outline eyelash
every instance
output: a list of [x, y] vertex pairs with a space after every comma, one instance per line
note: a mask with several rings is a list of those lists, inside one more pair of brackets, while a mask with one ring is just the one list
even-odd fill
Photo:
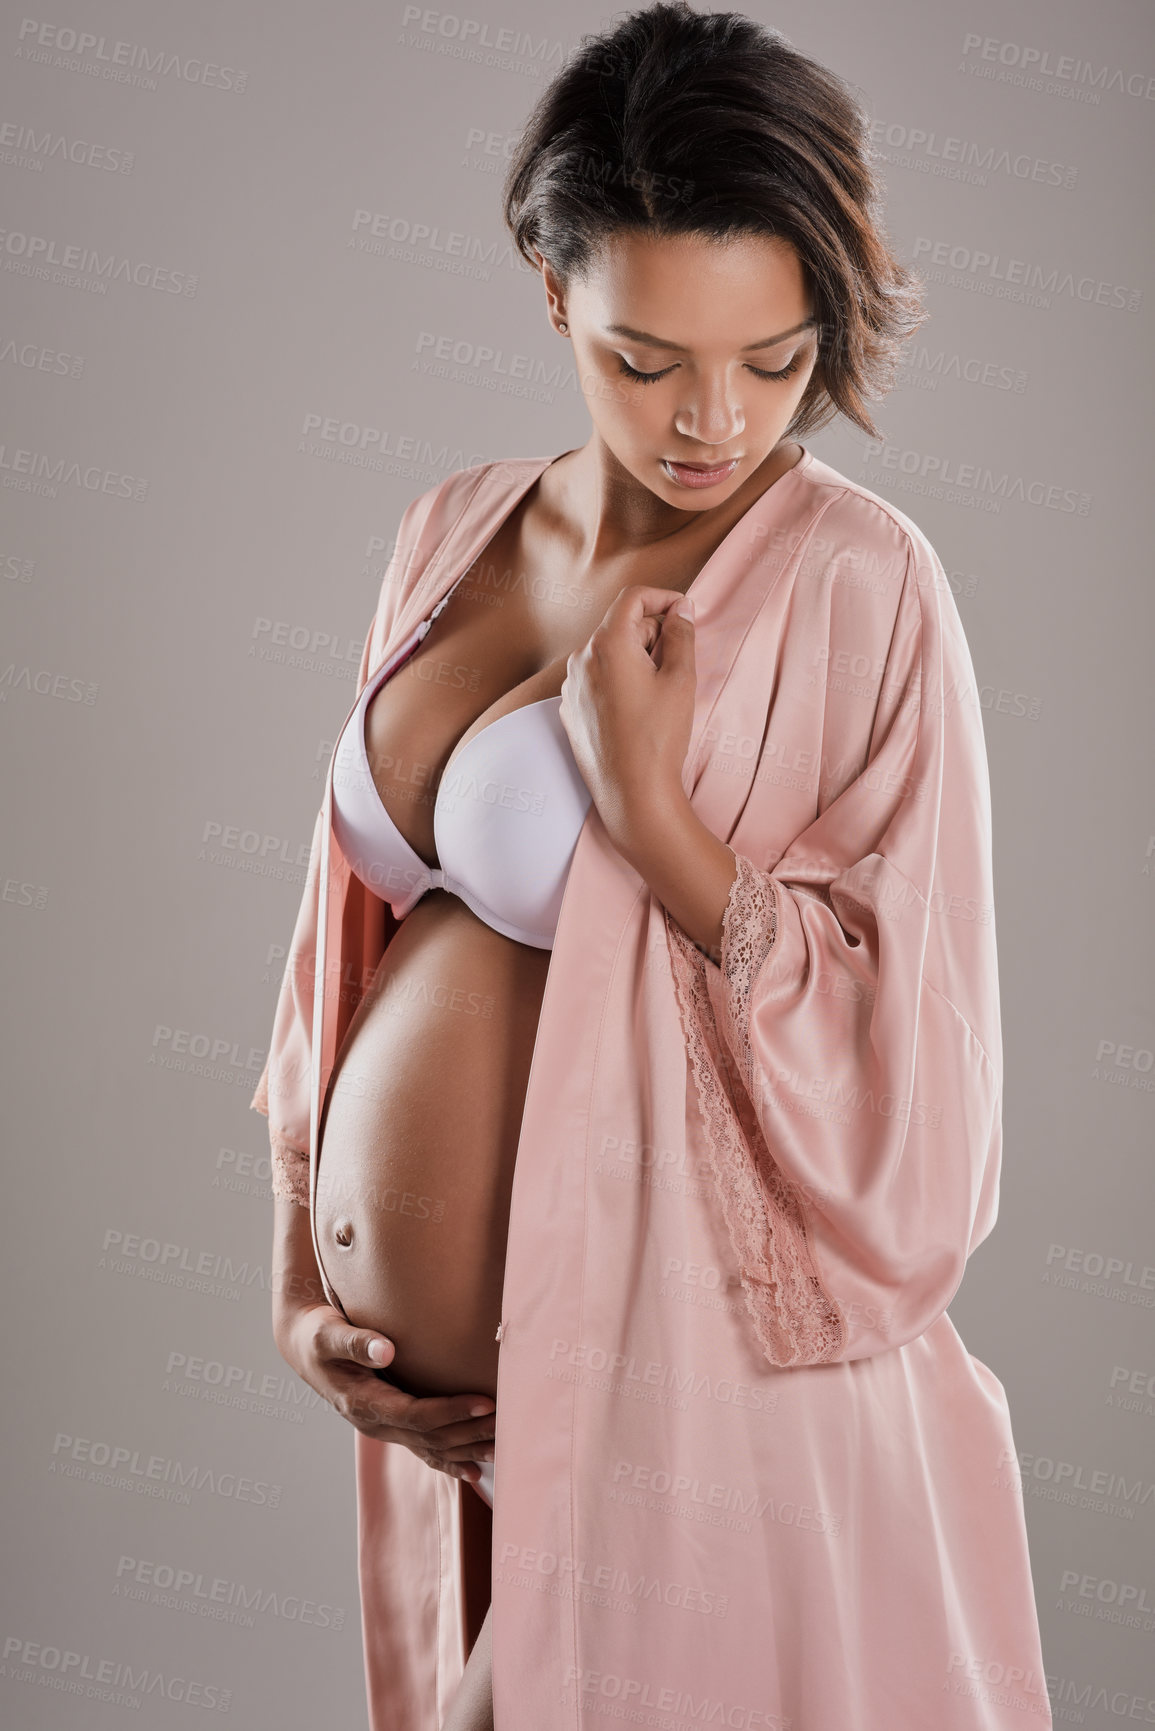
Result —
[[[674, 369], [669, 368], [653, 373], [645, 373], [632, 368], [623, 356], [619, 356], [620, 370], [626, 376], [635, 381], [648, 384], [657, 381]], [[751, 366], [750, 370], [758, 377], [765, 380], [776, 381], [784, 380], [797, 371], [801, 361], [801, 356], [797, 355], [786, 367], [778, 371], [769, 371]]]

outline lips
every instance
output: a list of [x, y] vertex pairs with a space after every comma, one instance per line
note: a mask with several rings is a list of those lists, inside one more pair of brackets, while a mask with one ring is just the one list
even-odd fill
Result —
[[664, 459], [674, 466], [702, 473], [713, 473], [728, 467], [739, 460], [738, 458], [732, 458], [712, 463], [692, 463], [677, 459]]
[[674, 459], [660, 459], [667, 477], [682, 487], [699, 488], [714, 486], [727, 479], [734, 473], [741, 459], [734, 457], [723, 462], [709, 465], [684, 463]]

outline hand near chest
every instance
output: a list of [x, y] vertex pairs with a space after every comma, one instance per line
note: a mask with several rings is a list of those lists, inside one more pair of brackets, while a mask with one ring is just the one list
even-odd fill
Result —
[[696, 685], [693, 623], [684, 610], [688, 604], [680, 591], [633, 585], [622, 589], [584, 645], [568, 657], [559, 713], [576, 762], [609, 835], [619, 846], [627, 846], [652, 812], [683, 797], [681, 778], [692, 730]]

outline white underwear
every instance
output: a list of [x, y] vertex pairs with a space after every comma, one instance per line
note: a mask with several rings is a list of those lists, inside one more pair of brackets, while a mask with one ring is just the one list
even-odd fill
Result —
[[493, 1506], [494, 1470], [494, 1461], [484, 1461], [477, 1463], [480, 1467], [480, 1478], [475, 1482], [474, 1487], [483, 1497], [492, 1510]]

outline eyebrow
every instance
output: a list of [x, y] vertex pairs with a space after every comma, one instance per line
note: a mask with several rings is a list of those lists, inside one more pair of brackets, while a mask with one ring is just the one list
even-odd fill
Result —
[[[607, 333], [622, 336], [644, 343], [649, 346], [672, 351], [687, 352], [684, 346], [623, 325], [613, 324], [605, 327]], [[771, 347], [817, 324], [816, 316], [812, 316], [784, 332], [744, 346], [743, 352]]]

